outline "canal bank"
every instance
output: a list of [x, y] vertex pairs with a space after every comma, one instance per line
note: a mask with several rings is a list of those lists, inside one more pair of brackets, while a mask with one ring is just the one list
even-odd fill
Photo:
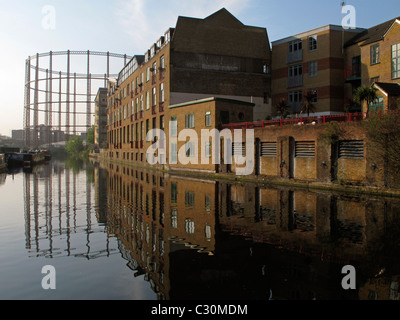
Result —
[[91, 160], [97, 162], [119, 164], [135, 168], [161, 172], [182, 177], [186, 177], [197, 178], [214, 181], [224, 181], [232, 183], [252, 184], [262, 186], [277, 186], [309, 190], [316, 190], [332, 192], [343, 192], [351, 194], [360, 194], [388, 197], [400, 197], [400, 190], [397, 189], [347, 183], [342, 181], [338, 182], [326, 182], [308, 181], [296, 179], [273, 178], [273, 177], [251, 175], [249, 176], [239, 176], [234, 173], [209, 173], [192, 170], [167, 169], [166, 167], [146, 165], [142, 165], [135, 162], [112, 159], [102, 156], [99, 154], [92, 154], [89, 156]]

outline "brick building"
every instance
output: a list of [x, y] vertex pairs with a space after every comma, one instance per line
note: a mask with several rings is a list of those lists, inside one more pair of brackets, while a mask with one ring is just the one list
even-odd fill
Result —
[[[191, 101], [203, 101], [210, 98], [216, 105], [224, 101], [232, 104], [225, 110], [225, 119], [220, 120], [215, 107], [210, 116], [215, 121], [232, 122], [262, 120], [271, 113], [270, 96], [270, 68], [271, 52], [267, 33], [265, 28], [245, 26], [225, 9], [223, 9], [204, 19], [179, 17], [175, 28], [171, 28], [142, 56], [134, 56], [120, 73], [116, 82], [110, 82], [108, 98], [108, 131], [107, 135], [109, 156], [114, 159], [135, 161], [144, 164], [146, 160], [146, 152], [154, 141], [145, 137], [151, 129], [162, 129], [168, 134], [169, 123], [174, 116], [181, 119], [171, 107], [184, 104], [191, 105]], [[196, 121], [196, 129], [206, 128], [204, 113], [202, 121]], [[241, 113], [237, 106], [252, 105], [251, 115], [245, 109]], [[190, 107], [178, 109], [186, 113]], [[167, 155], [171, 154], [167, 144]]]
[[95, 112], [94, 135], [94, 142], [96, 147], [103, 147], [107, 142], [107, 96], [108, 88], [99, 88], [98, 92], [95, 99]]
[[378, 100], [370, 106], [363, 106], [363, 112], [376, 111], [385, 111], [396, 108], [398, 102], [400, 87], [400, 18], [395, 18], [368, 29], [360, 33], [345, 44], [346, 60], [346, 68], [347, 74], [346, 78], [345, 91], [346, 99], [351, 101], [353, 90], [362, 85], [374, 85], [378, 90]]
[[276, 105], [283, 100], [288, 104], [288, 111], [292, 114], [301, 114], [303, 99], [307, 92], [314, 92], [315, 96], [313, 100], [315, 107], [314, 113], [318, 115], [327, 115], [344, 112], [343, 90], [344, 86], [343, 73], [345, 54], [343, 50], [343, 44], [364, 29], [357, 29], [344, 31], [341, 26], [329, 25], [272, 42], [272, 103], [276, 114]]

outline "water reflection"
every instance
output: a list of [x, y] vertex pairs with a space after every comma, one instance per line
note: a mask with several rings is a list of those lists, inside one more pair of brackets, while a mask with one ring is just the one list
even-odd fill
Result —
[[[190, 179], [162, 173], [108, 163], [92, 165], [56, 162], [39, 172], [25, 175], [25, 202], [26, 246], [32, 256], [43, 255], [52, 258], [62, 255], [72, 255], [92, 259], [120, 253], [135, 277], [143, 276], [160, 299], [399, 299], [400, 263], [399, 259], [400, 233], [400, 200], [346, 194], [272, 188]], [[341, 286], [341, 268], [349, 263], [357, 268], [357, 291], [344, 291]], [[98, 232], [108, 234], [104, 243], [90, 241]], [[118, 237], [118, 251], [109, 249], [108, 240], [112, 237]], [[87, 170], [86, 178], [76, 174], [80, 170]], [[44, 214], [39, 214], [39, 202], [44, 204]], [[76, 214], [82, 208], [86, 215]], [[39, 193], [39, 185], [44, 189]]]
[[93, 205], [92, 182], [88, 179], [94, 174], [79, 175], [80, 170], [85, 169], [87, 173], [94, 170], [91, 166], [83, 165], [70, 167], [68, 162], [53, 161], [51, 165], [36, 167], [32, 171], [24, 173], [24, 199], [26, 248], [32, 257], [58, 258], [67, 256], [82, 257], [92, 259], [118, 253], [109, 249], [107, 240], [102, 248], [97, 247], [98, 241], [95, 246], [90, 242], [95, 233], [108, 233], [105, 221], [103, 225], [96, 223], [97, 229], [93, 229]]

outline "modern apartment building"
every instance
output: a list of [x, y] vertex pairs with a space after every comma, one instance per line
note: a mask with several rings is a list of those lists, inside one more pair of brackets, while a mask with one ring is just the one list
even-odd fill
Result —
[[345, 31], [341, 26], [329, 25], [272, 42], [272, 103], [275, 108], [280, 101], [286, 101], [290, 114], [300, 114], [304, 97], [309, 92], [315, 93], [312, 101], [315, 106], [315, 114], [320, 115], [327, 115], [344, 112], [344, 85], [343, 72], [345, 56], [344, 49], [345, 43], [364, 29], [357, 29]]
[[363, 112], [366, 113], [372, 111], [386, 111], [395, 108], [399, 104], [397, 99], [400, 97], [400, 18], [395, 18], [368, 29], [360, 33], [345, 44], [346, 62], [346, 72], [345, 76], [346, 80], [345, 89], [346, 99], [351, 100], [354, 89], [362, 85], [373, 85], [378, 91], [378, 100], [370, 106], [363, 105]]
[[[108, 151], [111, 158], [146, 163], [146, 151], [154, 143], [154, 139], [147, 139], [147, 133], [152, 129], [160, 129], [169, 134], [169, 122], [176, 120], [181, 129], [180, 119], [188, 119], [193, 112], [193, 102], [211, 102], [212, 106], [202, 114], [196, 110], [195, 130], [207, 129], [207, 121], [213, 121], [215, 126], [232, 122], [263, 120], [271, 113], [270, 94], [270, 72], [271, 54], [267, 31], [263, 28], [245, 26], [225, 9], [223, 9], [204, 19], [179, 17], [175, 28], [171, 28], [141, 56], [134, 56], [121, 72], [115, 82], [110, 82], [108, 90], [107, 127]], [[167, 164], [171, 159], [167, 143]]]

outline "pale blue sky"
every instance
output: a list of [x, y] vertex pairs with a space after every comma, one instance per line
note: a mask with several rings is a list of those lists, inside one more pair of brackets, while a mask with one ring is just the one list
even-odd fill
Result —
[[[271, 42], [298, 33], [329, 24], [341, 25], [341, 0], [171, 0], [15, 0], [11, 1], [1, 0], [0, 15], [0, 134], [11, 136], [11, 129], [23, 129], [23, 115], [25, 59], [29, 56], [41, 52], [75, 50], [107, 51], [131, 55], [142, 54], [170, 27], [174, 28], [178, 15], [204, 18], [224, 6], [244, 24], [266, 28]], [[368, 28], [400, 15], [400, 0], [382, 0], [378, 2], [370, 0], [349, 0], [345, 3], [356, 8], [357, 27]], [[56, 15], [55, 19], [56, 25], [54, 30], [47, 30], [42, 27], [42, 22], [45, 16], [41, 11], [45, 5], [54, 6]]]

